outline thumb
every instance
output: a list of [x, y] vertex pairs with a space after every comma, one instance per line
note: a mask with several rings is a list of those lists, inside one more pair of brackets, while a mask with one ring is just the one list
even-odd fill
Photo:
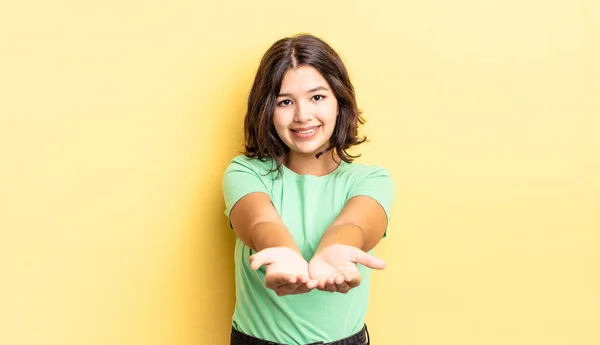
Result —
[[357, 249], [355, 253], [355, 262], [363, 265], [367, 267], [372, 269], [383, 270], [386, 266], [385, 261], [372, 255], [366, 253], [359, 249]]
[[268, 251], [268, 248], [260, 251], [254, 254], [249, 257], [250, 266], [252, 270], [257, 270], [264, 265], [267, 265], [273, 262], [273, 260], [269, 250]]

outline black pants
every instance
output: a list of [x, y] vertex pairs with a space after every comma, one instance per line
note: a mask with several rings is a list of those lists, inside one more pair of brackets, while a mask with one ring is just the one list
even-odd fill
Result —
[[[331, 342], [326, 343], [324, 342], [319, 342], [308, 344], [306, 345], [370, 345], [370, 338], [366, 324], [360, 331], [346, 338]], [[286, 345], [282, 344], [273, 342], [260, 339], [247, 335], [232, 328], [230, 345]]]

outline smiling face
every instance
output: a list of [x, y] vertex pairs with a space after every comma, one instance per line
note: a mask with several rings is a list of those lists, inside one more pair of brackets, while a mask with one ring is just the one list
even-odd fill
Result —
[[329, 147], [331, 137], [335, 127], [338, 113], [338, 104], [335, 95], [326, 80], [313, 66], [302, 66], [290, 69], [285, 73], [275, 107], [273, 118], [274, 127], [278, 135], [290, 150], [290, 154], [311, 155], [313, 156]]

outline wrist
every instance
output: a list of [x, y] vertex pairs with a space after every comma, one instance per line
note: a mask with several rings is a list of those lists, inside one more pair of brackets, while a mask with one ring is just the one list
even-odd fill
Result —
[[283, 247], [288, 248], [300, 254], [300, 251], [293, 237], [284, 225], [266, 222], [262, 222], [254, 225], [251, 230], [251, 238], [256, 251], [260, 251], [267, 248], [279, 248]]
[[342, 224], [328, 229], [323, 235], [315, 254], [319, 253], [322, 250], [333, 245], [343, 245], [355, 247], [362, 250], [366, 242], [366, 231], [361, 227], [355, 224]]

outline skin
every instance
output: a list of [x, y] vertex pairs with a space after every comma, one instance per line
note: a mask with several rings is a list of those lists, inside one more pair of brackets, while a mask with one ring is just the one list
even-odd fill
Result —
[[[346, 293], [361, 283], [357, 264], [380, 270], [385, 268], [386, 262], [367, 253], [379, 243], [387, 225], [387, 217], [381, 205], [371, 198], [364, 196], [357, 196], [350, 199], [336, 219], [326, 230], [312, 259], [306, 262], [292, 236], [274, 208], [268, 195], [261, 193], [251, 193], [239, 200], [230, 213], [231, 222], [238, 237], [257, 253], [250, 257], [251, 268], [256, 270], [266, 264], [265, 286], [273, 290], [280, 296], [305, 293], [315, 288], [324, 291]], [[273, 119], [274, 126], [280, 138], [291, 149], [284, 160], [286, 167], [299, 174], [325, 175], [335, 170], [341, 160], [331, 151], [317, 159], [315, 155], [327, 148], [338, 116], [338, 104], [335, 96], [325, 78], [314, 67], [302, 66], [285, 72]]]

